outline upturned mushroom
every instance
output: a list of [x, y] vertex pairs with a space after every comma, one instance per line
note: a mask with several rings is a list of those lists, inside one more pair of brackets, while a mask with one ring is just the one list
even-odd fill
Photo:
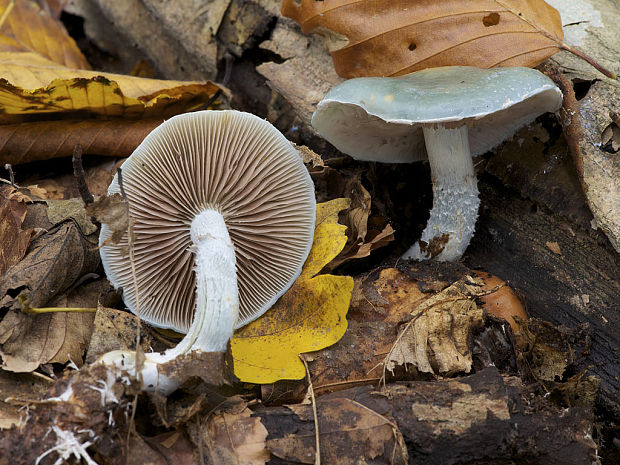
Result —
[[455, 66], [429, 69], [394, 78], [359, 78], [346, 81], [331, 89], [318, 105], [311, 122], [318, 133], [340, 150], [358, 160], [403, 163], [429, 159], [433, 188], [433, 205], [427, 225], [420, 239], [402, 257], [419, 260], [432, 258], [442, 261], [458, 260], [465, 251], [474, 232], [479, 206], [478, 192], [472, 157], [489, 151], [543, 113], [559, 110], [562, 102], [562, 93], [548, 77], [533, 69], [516, 67], [512, 68], [479, 69], [472, 67]]
[[[122, 288], [125, 305], [151, 325], [188, 333], [177, 346], [162, 353], [147, 353], [142, 370], [135, 374], [135, 352], [115, 351], [105, 355], [99, 360], [139, 376], [145, 389], [168, 393], [177, 387], [176, 382], [160, 374], [157, 366], [193, 350], [208, 352], [225, 351], [234, 330], [259, 317], [290, 287], [299, 274], [312, 244], [316, 209], [313, 184], [297, 152], [279, 131], [267, 122], [251, 114], [235, 111], [202, 111], [173, 117], [151, 132], [122, 166], [122, 182], [133, 221], [134, 263], [128, 257], [128, 233], [117, 245], [106, 245], [112, 231], [104, 224], [100, 235], [101, 255], [106, 275], [115, 288]], [[120, 192], [118, 175], [109, 187], [109, 195]]]

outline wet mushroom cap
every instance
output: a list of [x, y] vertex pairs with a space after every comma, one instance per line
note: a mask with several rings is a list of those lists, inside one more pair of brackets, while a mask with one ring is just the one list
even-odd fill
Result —
[[[236, 327], [240, 327], [261, 315], [279, 298], [298, 276], [312, 244], [316, 209], [313, 184], [296, 150], [271, 124], [251, 114], [234, 111], [202, 111], [173, 117], [148, 135], [122, 167], [122, 180], [134, 226], [134, 243], [135, 265], [138, 282], [141, 318], [153, 325], [186, 332], [191, 325], [196, 305], [196, 285], [190, 226], [195, 216], [205, 209], [218, 210], [223, 217], [235, 249], [240, 308]], [[125, 303], [135, 314], [136, 303], [126, 234], [118, 245], [102, 247], [101, 253], [106, 273], [114, 287], [123, 289]], [[100, 245], [112, 234], [104, 223], [100, 238]], [[120, 192], [117, 175], [108, 190], [109, 194]]]
[[421, 125], [440, 124], [449, 127], [468, 124], [471, 155], [479, 155], [495, 147], [518, 129], [528, 124], [541, 114], [559, 109], [563, 96], [552, 80], [534, 69], [520, 67], [485, 69], [461, 66], [451, 66], [424, 70], [396, 78], [358, 78], [345, 81], [329, 91], [317, 107], [311, 123], [321, 135], [341, 151], [361, 160], [392, 162], [412, 162], [427, 159]]

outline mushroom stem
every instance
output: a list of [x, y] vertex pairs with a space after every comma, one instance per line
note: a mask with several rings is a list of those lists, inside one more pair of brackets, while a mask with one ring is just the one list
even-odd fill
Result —
[[406, 259], [424, 260], [432, 258], [441, 261], [455, 261], [461, 257], [468, 245], [473, 235], [478, 212], [479, 202], [477, 184], [470, 152], [467, 126], [463, 125], [455, 128], [449, 128], [441, 124], [423, 125], [423, 130], [431, 172], [433, 187], [433, 205], [427, 225], [419, 241], [415, 244], [402, 256]]
[[195, 247], [196, 299], [196, 309], [193, 322], [185, 338], [170, 352], [174, 353], [173, 358], [180, 354], [199, 349], [205, 352], [224, 352], [231, 337], [238, 316], [239, 308], [235, 251], [222, 215], [214, 210], [205, 210], [195, 217], [191, 225], [191, 237]]
[[192, 324], [186, 336], [173, 348], [161, 353], [145, 353], [140, 374], [136, 373], [136, 361], [135, 352], [122, 350], [108, 352], [101, 357], [99, 361], [127, 372], [141, 380], [143, 389], [168, 394], [178, 387], [177, 381], [159, 373], [158, 365], [169, 362], [179, 356], [195, 350], [206, 352], [225, 352], [229, 340], [232, 336], [239, 309], [235, 251], [222, 215], [215, 210], [207, 209], [198, 214], [192, 222], [190, 231], [195, 251], [196, 295], [196, 310]]

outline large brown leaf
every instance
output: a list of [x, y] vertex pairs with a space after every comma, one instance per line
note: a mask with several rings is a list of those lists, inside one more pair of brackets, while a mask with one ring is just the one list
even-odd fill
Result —
[[305, 33], [315, 32], [327, 37], [336, 70], [339, 75], [348, 78], [364, 76], [396, 76], [426, 68], [450, 65], [466, 65], [487, 68], [495, 66], [535, 66], [558, 51], [561, 45], [562, 33], [560, 17], [557, 11], [542, 0], [414, 0], [328, 0], [324, 1], [304, 0], [283, 0], [282, 13], [298, 22]]
[[93, 153], [101, 155], [121, 157], [131, 153], [150, 131], [163, 122], [164, 118], [153, 118], [133, 121], [117, 118], [112, 120], [90, 119], [76, 119], [52, 121], [25, 122], [13, 124], [0, 125], [0, 161], [14, 165], [39, 160], [71, 156], [77, 143], [81, 145], [85, 153]]
[[[32, 315], [23, 313], [18, 310], [11, 310], [0, 324], [0, 338], [2, 362], [2, 369], [15, 372], [29, 372], [35, 370], [39, 365], [47, 363], [64, 363], [71, 360], [80, 366], [91, 336], [95, 312], [56, 312]], [[58, 296], [50, 301], [51, 305], [67, 307], [95, 307], [101, 291], [109, 286], [106, 280], [100, 279], [75, 289], [67, 295]]]
[[24, 197], [19, 195], [14, 188], [7, 185], [0, 187], [0, 277], [6, 270], [20, 261], [24, 255], [29, 244], [33, 231], [30, 229], [22, 229], [21, 226], [26, 216], [26, 201]]
[[0, 280], [0, 293], [3, 297], [0, 301], [0, 308], [8, 308], [19, 309], [20, 305], [15, 297], [20, 294], [29, 299], [31, 307], [40, 307], [46, 305], [52, 298], [68, 289], [83, 275], [95, 272], [100, 262], [99, 254], [96, 248], [96, 237], [85, 237], [80, 230], [76, 222], [69, 220], [55, 226], [48, 232], [33, 241], [29, 253], [20, 262], [8, 269], [4, 276]]

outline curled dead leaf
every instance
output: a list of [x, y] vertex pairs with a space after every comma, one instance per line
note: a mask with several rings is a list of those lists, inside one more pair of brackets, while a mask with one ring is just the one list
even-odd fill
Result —
[[101, 223], [105, 223], [108, 227], [111, 233], [110, 237], [106, 243], [117, 244], [126, 232], [129, 224], [129, 211], [128, 202], [122, 198], [120, 194], [116, 193], [109, 196], [105, 196], [88, 205], [87, 210], [88, 214], [96, 218]]
[[88, 62], [79, 49], [74, 41], [69, 35], [60, 21], [52, 17], [47, 10], [42, 10], [34, 1], [22, 1], [0, 0], [0, 16], [4, 16], [4, 22], [0, 28], [0, 51], [23, 52], [34, 52], [56, 63], [73, 68], [90, 69]]
[[385, 359], [385, 368], [393, 372], [396, 367], [413, 367], [420, 372], [448, 376], [460, 372], [469, 373], [472, 367], [472, 352], [469, 346], [472, 330], [484, 324], [483, 311], [476, 305], [475, 298], [481, 294], [482, 279], [468, 277], [458, 281], [419, 305], [411, 312], [412, 318], [399, 335]]
[[2, 150], [2, 161], [14, 165], [39, 160], [71, 156], [76, 145], [81, 145], [86, 153], [108, 156], [121, 157], [128, 156], [150, 131], [163, 122], [163, 118], [154, 118], [134, 121], [121, 119], [105, 120], [98, 119], [86, 120], [78, 120], [74, 119], [66, 120], [29, 122], [0, 125], [0, 150]]
[[406, 9], [400, 2], [367, 0], [342, 0], [327, 2], [319, 2], [312, 0], [283, 0], [282, 14], [292, 18], [300, 24], [304, 33], [315, 32], [327, 37], [335, 68], [339, 75], [346, 78], [366, 76], [397, 76], [426, 68], [450, 65], [476, 66], [483, 68], [498, 66], [535, 66], [559, 50], [563, 35], [560, 17], [557, 11], [542, 0], [519, 0], [508, 2], [501, 0], [448, 1], [422, 0], [407, 3]]
[[3, 297], [0, 301], [0, 307], [5, 308], [20, 309], [19, 303], [16, 298], [21, 294], [28, 298], [32, 307], [41, 307], [46, 305], [53, 297], [62, 293], [69, 288], [81, 277], [86, 274], [95, 272], [100, 263], [100, 259], [96, 246], [96, 238], [85, 237], [78, 226], [72, 219], [54, 226], [51, 230], [35, 239], [31, 245], [28, 254], [21, 261], [10, 268], [0, 279], [0, 293]]
[[518, 321], [522, 355], [522, 362], [526, 370], [535, 380], [543, 382], [561, 380], [567, 367], [574, 362], [575, 352], [569, 341], [572, 336], [546, 322], [534, 319]]
[[268, 432], [259, 417], [253, 416], [251, 410], [246, 407], [239, 413], [219, 412], [209, 416], [206, 420], [206, 426], [196, 432], [201, 440], [206, 446], [211, 463], [219, 464], [236, 463], [251, 465], [263, 465], [271, 458], [266, 446]]
[[22, 224], [26, 216], [26, 201], [15, 194], [16, 190], [9, 186], [2, 186], [0, 189], [0, 276], [4, 274], [10, 267], [16, 264], [22, 259], [25, 254], [33, 233], [33, 229], [22, 229]]
[[518, 339], [518, 332], [520, 327], [517, 323], [518, 319], [527, 320], [528, 316], [520, 300], [508, 284], [498, 277], [490, 274], [476, 271], [475, 274], [483, 279], [482, 294], [480, 297], [483, 302], [483, 307], [489, 314], [507, 321], [511, 325], [513, 332]]

